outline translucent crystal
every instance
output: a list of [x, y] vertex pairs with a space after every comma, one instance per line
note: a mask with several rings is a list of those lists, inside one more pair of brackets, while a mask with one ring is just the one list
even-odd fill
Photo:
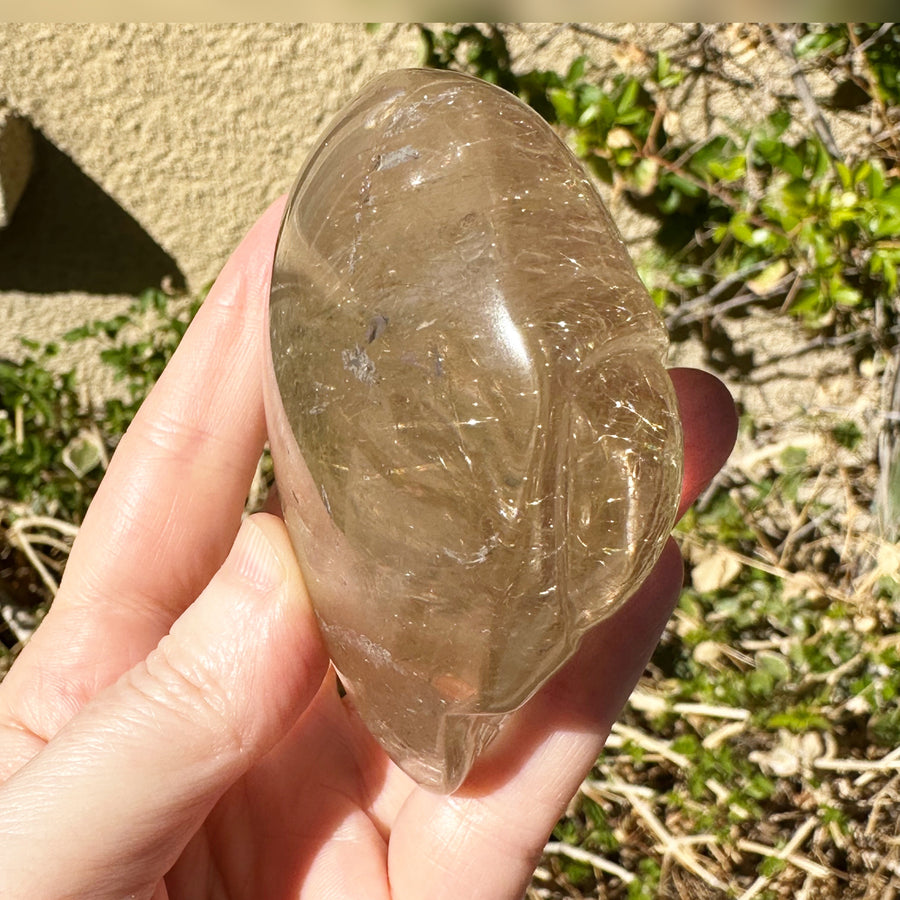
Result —
[[505, 91], [468, 76], [430, 70], [403, 70], [375, 79], [332, 123], [307, 161], [291, 193], [277, 248], [270, 302], [271, 377], [267, 397], [271, 445], [284, 516], [333, 660], [363, 720], [394, 760], [418, 782], [441, 792], [455, 789], [502, 721], [572, 655], [585, 631], [619, 607], [652, 567], [673, 522], [681, 479], [681, 435], [674, 394], [663, 363], [668, 343], [663, 326], [598, 195], [573, 156], [538, 115]]

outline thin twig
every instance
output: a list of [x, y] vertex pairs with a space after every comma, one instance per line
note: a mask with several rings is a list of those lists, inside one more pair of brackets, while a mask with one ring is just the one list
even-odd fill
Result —
[[23, 533], [17, 536], [15, 541], [9, 542], [22, 551], [40, 577], [42, 581], [54, 598], [59, 590], [59, 584], [56, 578], [52, 575], [47, 567], [36, 552], [27, 536]]
[[813, 761], [813, 767], [817, 769], [840, 772], [865, 772], [900, 771], [900, 759], [884, 757], [876, 760], [832, 759], [821, 759]]
[[865, 830], [865, 834], [870, 835], [876, 832], [881, 827], [880, 814], [882, 809], [892, 810], [896, 808], [898, 799], [897, 788], [898, 776], [894, 776], [877, 792], [871, 803]]
[[[783, 860], [817, 877], [826, 877], [830, 874], [828, 870], [816, 863], [794, 853], [805, 841], [809, 835], [818, 826], [818, 820], [813, 817], [804, 822], [785, 846], [780, 849], [745, 840], [737, 841], [737, 848], [776, 859]], [[769, 885], [775, 875], [761, 876], [740, 896], [739, 900], [751, 900]]]
[[628, 884], [634, 881], [636, 876], [622, 867], [595, 854], [578, 847], [559, 842], [548, 842], [544, 847], [544, 853], [548, 855], [562, 855], [574, 860], [588, 864], [598, 870], [619, 878], [623, 883]]
[[855, 23], [849, 22], [847, 24], [850, 41], [854, 48], [853, 53], [863, 53], [883, 36], [889, 32], [896, 23], [888, 22], [883, 23], [879, 29], [863, 42], [859, 42], [858, 38], [853, 30]]
[[[854, 787], [863, 787], [876, 779], [878, 775], [877, 771], [870, 770], [859, 776], [854, 782]], [[893, 761], [900, 760], [900, 746], [892, 750], [882, 758], [882, 762]]]
[[[711, 887], [725, 891], [727, 886], [701, 864], [694, 853], [687, 848], [672, 835], [646, 803], [635, 796], [632, 800], [632, 807], [635, 812], [643, 821], [660, 843], [664, 854], [676, 860], [680, 865], [700, 878]], [[710, 837], [710, 841], [715, 841], [714, 837]]]
[[780, 547], [778, 565], [782, 567], [786, 566], [789, 553], [800, 538], [800, 530], [807, 521], [811, 507], [818, 499], [824, 487], [826, 472], [830, 474], [830, 470], [823, 466], [818, 472], [809, 496], [800, 510], [791, 515], [792, 521], [788, 532]]
[[59, 590], [59, 581], [51, 572], [47, 565], [36, 550], [34, 545], [42, 544], [68, 551], [68, 546], [54, 538], [41, 533], [35, 534], [31, 531], [38, 529], [52, 529], [72, 539], [78, 534], [78, 526], [53, 517], [32, 515], [19, 518], [7, 529], [7, 538], [10, 544], [21, 550], [54, 598]]
[[34, 545], [46, 547], [67, 555], [70, 550], [70, 543], [62, 539], [38, 532], [29, 535], [29, 541]]
[[720, 280], [707, 292], [679, 306], [667, 319], [667, 324], [670, 328], [674, 325], [680, 324], [683, 318], [698, 309], [710, 304], [733, 285], [747, 280], [749, 276], [761, 271], [768, 265], [768, 261], [759, 261], [743, 268]]
[[[756, 557], [752, 557], [723, 545], [719, 549], [722, 553], [727, 554], [743, 565], [782, 579], [790, 578], [793, 573], [784, 567], [775, 563], [769, 563]], [[824, 597], [840, 602], [848, 602], [848, 595], [828, 584], [822, 575], [812, 572], [806, 572], [812, 586]], [[681, 535], [682, 543], [696, 545], [700, 543], [691, 535]], [[749, 512], [745, 507], [739, 506], [746, 518], [750, 523]]]
[[[785, 854], [784, 851], [748, 840], [738, 840], [737, 845], [738, 849], [769, 857], [783, 860], [815, 877], [822, 878], [828, 877], [830, 873], [828, 869], [820, 864], [794, 853]], [[813, 820], [813, 825], [817, 824]]]
[[77, 536], [80, 527], [55, 517], [35, 515], [17, 517], [8, 530], [17, 533], [27, 529], [50, 528], [60, 533], [73, 538]]
[[750, 711], [746, 709], [698, 703], [684, 703], [675, 703], [672, 707], [674, 712], [686, 715], [695, 715], [744, 721], [750, 718]]
[[730, 498], [744, 518], [754, 535], [758, 543], [760, 550], [765, 553], [768, 562], [774, 567], [778, 567], [778, 555], [771, 543], [767, 535], [760, 529], [750, 511], [737, 490], [733, 490], [729, 492]]
[[706, 736], [702, 742], [702, 747], [707, 750], [711, 750], [717, 748], [726, 741], [744, 732], [747, 727], [747, 721], [730, 721], [715, 729]]
[[684, 769], [690, 767], [690, 760], [684, 755], [672, 750], [668, 743], [646, 734], [638, 729], [617, 722], [612, 728], [612, 732], [619, 735], [623, 740], [630, 741], [648, 752], [655, 753], [671, 762], [679, 768]]
[[[742, 203], [736, 198], [721, 188], [696, 176], [689, 171], [672, 163], [658, 155], [651, 154], [645, 157], [653, 162], [720, 200], [726, 206], [738, 212], [747, 212]], [[783, 238], [789, 238], [788, 233], [771, 221], [754, 214], [748, 214], [747, 221], [759, 227], [763, 228]], [[640, 147], [636, 147], [636, 151], [640, 152]]]
[[890, 137], [893, 148], [897, 150], [900, 146], [900, 140], [890, 118], [879, 89], [877, 79], [872, 69], [865, 51], [892, 28], [895, 23], [883, 23], [881, 27], [864, 42], [860, 42], [855, 32], [855, 23], [847, 22], [849, 40], [853, 47], [853, 55], [858, 58], [867, 82], [868, 92], [874, 101], [886, 131]]
[[657, 795], [653, 789], [644, 785], [627, 783], [616, 780], [586, 780], [581, 787], [581, 792], [591, 799], [597, 801], [602, 797], [630, 801], [633, 796], [637, 796], [649, 800], [655, 799]]
[[[676, 324], [683, 325], [716, 317], [726, 312], [752, 304], [761, 298], [751, 291], [740, 293], [729, 300], [705, 310], [696, 312], [678, 319]], [[775, 293], [782, 282], [780, 282], [773, 289], [772, 293]], [[785, 284], [787, 279], [782, 280]]]
[[794, 52], [793, 44], [796, 38], [794, 33], [772, 27], [772, 33], [778, 48], [792, 64], [790, 74], [793, 83], [798, 96], [818, 136], [834, 160], [840, 160], [842, 157], [828, 123], [817, 103]]

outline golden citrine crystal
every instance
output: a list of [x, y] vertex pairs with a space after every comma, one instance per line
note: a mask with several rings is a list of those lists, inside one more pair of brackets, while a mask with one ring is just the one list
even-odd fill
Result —
[[270, 299], [271, 377], [267, 397], [271, 444], [283, 512], [333, 661], [362, 718], [393, 759], [418, 782], [439, 791], [455, 790], [503, 720], [572, 655], [585, 631], [616, 609], [649, 572], [673, 523], [681, 480], [681, 433], [673, 389], [663, 366], [668, 338], [601, 199], [570, 152], [538, 115], [507, 92], [469, 76], [430, 70], [404, 70], [377, 77], [332, 123], [310, 156], [291, 193], [277, 247]]

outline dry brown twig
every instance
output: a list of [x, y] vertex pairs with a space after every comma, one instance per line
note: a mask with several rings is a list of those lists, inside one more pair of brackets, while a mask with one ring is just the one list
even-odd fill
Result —
[[[48, 516], [25, 515], [15, 519], [6, 531], [7, 539], [10, 545], [21, 550], [38, 574], [42, 582], [53, 597], [59, 589], [59, 575], [52, 572], [53, 567], [61, 571], [61, 566], [55, 565], [43, 554], [37, 548], [41, 546], [48, 546], [67, 554], [70, 546], [79, 531], [77, 526], [63, 520]], [[47, 529], [63, 536], [64, 541], [47, 533]]]

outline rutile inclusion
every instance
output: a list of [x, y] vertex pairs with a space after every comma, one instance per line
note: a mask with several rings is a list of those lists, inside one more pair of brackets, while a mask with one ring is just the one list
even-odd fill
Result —
[[573, 654], [585, 632], [622, 604], [653, 567], [673, 523], [681, 484], [681, 433], [674, 392], [664, 367], [668, 337], [600, 197], [571, 153], [539, 116], [507, 92], [466, 75], [428, 70], [401, 70], [378, 77], [338, 116], [315, 147], [291, 191], [276, 251], [269, 309], [271, 367], [265, 392], [271, 447], [285, 520], [332, 659], [363, 721], [396, 763], [421, 784], [443, 793], [455, 790], [508, 714], [522, 704]]

